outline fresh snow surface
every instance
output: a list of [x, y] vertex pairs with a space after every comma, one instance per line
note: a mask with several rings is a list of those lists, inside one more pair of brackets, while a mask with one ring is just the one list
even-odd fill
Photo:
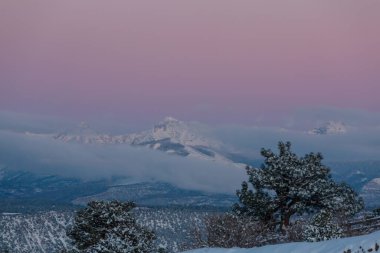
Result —
[[378, 231], [368, 235], [346, 238], [332, 240], [319, 242], [302, 242], [271, 245], [260, 247], [247, 249], [237, 248], [226, 249], [216, 248], [206, 248], [188, 251], [185, 253], [340, 253], [349, 252], [353, 253], [372, 252], [380, 252], [380, 248], [376, 248], [376, 244], [380, 246], [380, 231]]

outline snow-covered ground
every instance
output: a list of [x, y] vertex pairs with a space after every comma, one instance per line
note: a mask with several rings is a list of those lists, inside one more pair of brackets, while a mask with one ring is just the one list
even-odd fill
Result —
[[374, 252], [380, 252], [380, 231], [378, 231], [367, 235], [347, 238], [331, 240], [327, 241], [310, 243], [308, 242], [290, 243], [274, 245], [270, 245], [266, 246], [248, 249], [234, 248], [230, 249], [210, 248], [206, 248], [188, 251], [185, 253], [351, 253]]

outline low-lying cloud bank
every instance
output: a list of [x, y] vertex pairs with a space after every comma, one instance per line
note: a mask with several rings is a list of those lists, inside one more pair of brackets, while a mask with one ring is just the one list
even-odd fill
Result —
[[214, 138], [217, 138], [223, 142], [235, 147], [243, 151], [247, 154], [256, 158], [260, 158], [259, 152], [262, 147], [266, 148], [277, 149], [277, 145], [278, 141], [291, 141], [293, 145], [293, 150], [300, 155], [311, 152], [321, 152], [327, 161], [355, 161], [380, 160], [380, 127], [367, 127], [353, 128], [349, 129], [347, 133], [343, 134], [327, 135], [311, 135], [306, 132], [282, 129], [281, 128], [259, 127], [233, 126], [226, 126], [216, 128], [213, 134]]
[[183, 188], [219, 192], [232, 193], [239, 187], [240, 183], [245, 177], [245, 171], [227, 164], [210, 161], [193, 159], [186, 157], [179, 157], [143, 147], [139, 148], [126, 145], [86, 145], [60, 142], [49, 137], [33, 136], [1, 130], [0, 135], [0, 160], [2, 164], [10, 169], [23, 170], [39, 173], [55, 174], [68, 177], [78, 177], [88, 180], [93, 180], [115, 176], [127, 177], [136, 180], [156, 180], [172, 183]]

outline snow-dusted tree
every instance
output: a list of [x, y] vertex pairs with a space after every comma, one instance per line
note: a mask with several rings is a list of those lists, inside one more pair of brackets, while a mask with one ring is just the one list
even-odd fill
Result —
[[101, 201], [94, 201], [89, 203], [87, 207], [76, 213], [74, 225], [66, 234], [73, 240], [74, 245], [79, 252], [85, 252], [92, 253], [96, 252], [109, 253], [125, 253], [129, 252], [138, 253], [156, 252], [154, 241], [155, 237], [154, 233], [136, 223], [136, 221], [131, 211], [136, 205], [132, 202], [123, 203], [118, 201], [105, 202]]
[[322, 210], [330, 212], [334, 212], [338, 211], [346, 215], [351, 215], [360, 211], [363, 207], [363, 203], [362, 199], [358, 197], [354, 190], [344, 183], [335, 183], [331, 177], [330, 169], [322, 164], [323, 156], [319, 153], [309, 153], [302, 157], [299, 157], [291, 151], [291, 146], [290, 142], [285, 143], [279, 142], [278, 146], [280, 154], [276, 154], [269, 149], [262, 149], [261, 154], [265, 158], [264, 163], [261, 168], [257, 168], [247, 167], [247, 174], [250, 176], [248, 182], [242, 182], [242, 189], [236, 192], [240, 202], [234, 206], [234, 211], [237, 213], [256, 217], [262, 221], [271, 224], [277, 224], [280, 230], [284, 230], [290, 223], [292, 216], [296, 214], [301, 215], [305, 213], [318, 212]]
[[223, 214], [213, 214], [209, 215], [204, 218], [204, 227], [196, 227], [192, 232], [192, 237], [190, 238], [192, 242], [188, 249], [204, 247], [212, 247], [229, 248], [234, 247], [249, 248], [266, 244], [268, 240], [268, 228], [264, 226], [261, 222], [247, 216], [242, 217], [232, 213], [227, 213]]
[[334, 219], [333, 213], [329, 212], [324, 209], [314, 216], [312, 220], [311, 219], [311, 224], [308, 224], [303, 232], [303, 236], [306, 241], [312, 241], [310, 242], [320, 241], [339, 238], [343, 235], [343, 229], [339, 225]]

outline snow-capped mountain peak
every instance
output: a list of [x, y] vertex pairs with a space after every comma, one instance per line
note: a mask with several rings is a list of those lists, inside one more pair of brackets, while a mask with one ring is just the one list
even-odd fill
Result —
[[157, 140], [157, 139], [170, 138], [174, 141], [175, 140], [179, 142], [181, 142], [181, 137], [183, 137], [188, 130], [188, 126], [183, 122], [171, 117], [166, 117], [164, 120], [155, 125], [154, 124], [153, 130], [151, 133], [153, 138]]
[[324, 135], [341, 134], [345, 134], [347, 131], [347, 127], [343, 122], [337, 121], [328, 121], [328, 122], [319, 127], [313, 129], [309, 131], [309, 134], [320, 135]]
[[203, 136], [200, 132], [199, 125], [195, 126], [191, 123], [181, 121], [172, 117], [167, 117], [157, 124], [150, 130], [135, 134], [128, 135], [131, 145], [147, 146], [154, 149], [183, 156], [195, 156], [213, 160], [229, 160], [218, 154], [222, 144], [215, 140]]
[[133, 144], [141, 144], [147, 142], [152, 142], [169, 139], [171, 143], [176, 143], [188, 146], [206, 146], [219, 147], [221, 144], [214, 140], [211, 140], [202, 136], [198, 129], [190, 124], [176, 119], [172, 117], [166, 117], [164, 120], [153, 126], [153, 129], [136, 134], [129, 135], [133, 138]]
[[164, 118], [163, 122], [169, 122], [167, 123], [172, 122], [181, 122], [179, 120], [173, 117], [169, 116], [168, 116]]

